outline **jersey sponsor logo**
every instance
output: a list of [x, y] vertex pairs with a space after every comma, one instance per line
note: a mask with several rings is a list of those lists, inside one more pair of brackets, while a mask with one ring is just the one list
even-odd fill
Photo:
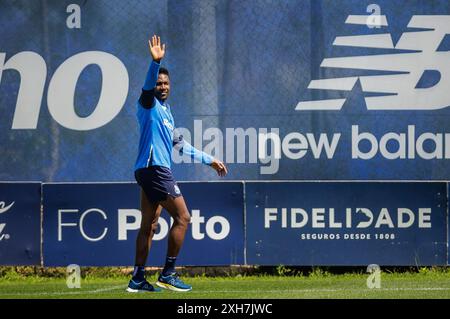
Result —
[[[358, 80], [365, 95], [364, 100], [368, 110], [438, 110], [450, 106], [450, 51], [441, 51], [440, 48], [446, 35], [450, 34], [450, 15], [413, 15], [407, 26], [408, 31], [403, 33], [398, 42], [394, 45], [390, 32], [364, 35], [337, 36], [332, 45], [348, 47], [391, 50], [393, 54], [374, 54], [359, 56], [349, 56], [334, 58], [325, 58], [319, 67], [326, 68], [379, 71], [378, 75], [356, 76], [311, 80], [307, 89], [319, 90], [352, 91]], [[300, 111], [322, 110], [341, 110], [347, 99], [343, 98], [300, 101], [295, 108]], [[349, 15], [344, 23], [366, 25], [368, 16], [358, 16]], [[383, 15], [379, 19], [381, 29], [388, 26], [387, 17]], [[428, 75], [433, 75], [433, 81], [426, 81], [428, 86], [422, 87], [423, 80]], [[369, 94], [377, 96], [366, 96]]]
[[174, 130], [174, 128], [172, 124], [165, 118], [163, 120], [163, 124], [167, 127], [172, 131]]

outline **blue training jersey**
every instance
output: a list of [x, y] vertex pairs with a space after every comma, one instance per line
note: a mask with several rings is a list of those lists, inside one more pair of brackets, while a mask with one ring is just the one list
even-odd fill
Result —
[[137, 103], [137, 118], [139, 123], [140, 135], [138, 155], [135, 165], [135, 170], [151, 166], [162, 166], [171, 169], [171, 158], [172, 148], [175, 147], [178, 151], [188, 155], [192, 158], [208, 165], [212, 164], [213, 158], [209, 155], [196, 149], [182, 138], [183, 137], [177, 133], [173, 117], [170, 108], [168, 104], [157, 99], [154, 94], [154, 90], [157, 81], [160, 64], [154, 61], [150, 65], [141, 95]]

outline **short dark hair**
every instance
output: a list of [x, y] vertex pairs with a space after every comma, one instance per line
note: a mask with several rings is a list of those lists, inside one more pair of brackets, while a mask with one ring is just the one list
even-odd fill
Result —
[[169, 78], [169, 73], [168, 69], [164, 68], [165, 67], [160, 67], [159, 70], [159, 74], [164, 74], [168, 76]]

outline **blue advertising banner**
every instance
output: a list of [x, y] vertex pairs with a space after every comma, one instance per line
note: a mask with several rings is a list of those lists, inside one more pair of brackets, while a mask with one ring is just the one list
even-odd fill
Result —
[[22, 183], [0, 182], [0, 265], [40, 265], [41, 261], [41, 183]]
[[[45, 266], [65, 266], [72, 264], [87, 266], [134, 266], [135, 244], [136, 236], [140, 225], [141, 215], [139, 208], [139, 187], [134, 183], [111, 183], [109, 184], [43, 184], [43, 203], [44, 209], [43, 230], [44, 234], [43, 253]], [[191, 220], [177, 264], [201, 266], [240, 264], [244, 264], [243, 183], [178, 183], [191, 215]], [[162, 266], [165, 260], [167, 245], [167, 236], [171, 222], [168, 213], [163, 209], [159, 222], [159, 228], [154, 238], [148, 261], [149, 266]]]
[[445, 183], [400, 183], [336, 182], [332, 183], [310, 182], [276, 182], [270, 183], [250, 182], [245, 184], [246, 200], [246, 247], [248, 264], [267, 265], [310, 265], [314, 266], [327, 265], [367, 265], [371, 264], [386, 265], [447, 265], [447, 200]]
[[[169, 99], [176, 125], [191, 144], [212, 154], [228, 163], [230, 180], [450, 180], [450, 75], [450, 2], [446, 0], [323, 0], [244, 1], [136, 0], [126, 3], [122, 0], [49, 0], [43, 1], [1, 0], [0, 8], [0, 143], [7, 151], [0, 159], [0, 180], [41, 180], [47, 182], [65, 182], [132, 181], [140, 131], [136, 118], [137, 103], [150, 61], [148, 40], [154, 33], [159, 35], [168, 48], [161, 65], [169, 69], [172, 89]], [[183, 181], [219, 179], [212, 170], [186, 159], [176, 159], [186, 164], [174, 166], [174, 173]]]

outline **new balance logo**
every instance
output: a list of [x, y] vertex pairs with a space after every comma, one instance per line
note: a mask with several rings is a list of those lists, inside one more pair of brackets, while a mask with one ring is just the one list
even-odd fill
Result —
[[[333, 45], [338, 46], [389, 49], [394, 50], [395, 53], [363, 56], [352, 56], [336, 58], [325, 58], [320, 66], [324, 68], [335, 68], [382, 71], [381, 75], [360, 76], [312, 80], [309, 85], [309, 89], [352, 91], [359, 79], [363, 93], [378, 93], [378, 96], [365, 97], [366, 106], [368, 110], [437, 110], [450, 106], [450, 56], [450, 52], [442, 52], [438, 50], [446, 35], [450, 33], [450, 15], [417, 15], [412, 17], [407, 27], [417, 30], [403, 33], [395, 47], [390, 33], [349, 36], [340, 36], [335, 39]], [[340, 110], [346, 102], [345, 98], [299, 102], [295, 109], [300, 111], [309, 110]], [[430, 87], [422, 87], [418, 85], [425, 73], [430, 71], [439, 74], [438, 80]], [[347, 24], [366, 24], [369, 16], [355, 16], [349, 15], [346, 21]], [[380, 27], [388, 27], [388, 22], [385, 16], [380, 16]], [[393, 72], [394, 74], [386, 75], [385, 71]]]

